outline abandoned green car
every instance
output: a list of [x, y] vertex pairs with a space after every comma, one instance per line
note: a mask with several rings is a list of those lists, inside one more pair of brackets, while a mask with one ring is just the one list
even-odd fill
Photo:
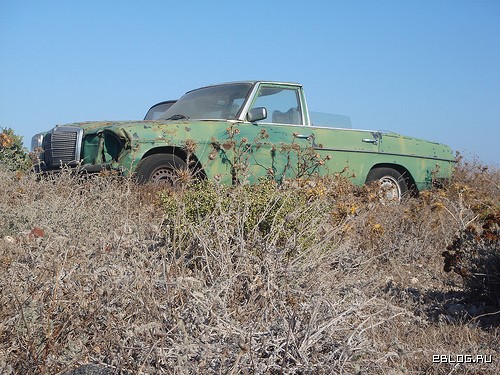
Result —
[[295, 83], [260, 81], [242, 81], [204, 87], [186, 93], [156, 120], [117, 122], [85, 122], [57, 126], [49, 131], [35, 135], [32, 140], [32, 150], [38, 152], [39, 170], [44, 171], [56, 170], [64, 166], [74, 167], [87, 172], [98, 172], [104, 170], [117, 170], [126, 175], [134, 174], [139, 182], [166, 182], [173, 185], [187, 174], [202, 179], [210, 179], [225, 184], [252, 183], [265, 179], [272, 179], [281, 182], [289, 178], [310, 178], [316, 175], [342, 173], [358, 185], [379, 180], [389, 196], [399, 200], [406, 192], [429, 188], [433, 183], [450, 177], [454, 164], [454, 157], [450, 148], [444, 145], [388, 132], [347, 129], [323, 119], [320, 124], [311, 119], [302, 85]]

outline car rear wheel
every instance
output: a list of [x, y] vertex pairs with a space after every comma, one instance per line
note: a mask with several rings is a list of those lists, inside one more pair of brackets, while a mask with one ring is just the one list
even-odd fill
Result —
[[403, 197], [408, 191], [408, 186], [407, 182], [401, 173], [394, 169], [386, 167], [381, 167], [377, 168], [373, 168], [369, 173], [366, 179], [367, 184], [378, 182], [380, 184], [379, 191], [379, 197], [382, 202], [400, 202]]
[[142, 184], [146, 183], [163, 184], [175, 187], [189, 179], [190, 175], [187, 165], [182, 159], [174, 155], [168, 154], [155, 154], [146, 157], [138, 163], [136, 171], [136, 178], [137, 182]]

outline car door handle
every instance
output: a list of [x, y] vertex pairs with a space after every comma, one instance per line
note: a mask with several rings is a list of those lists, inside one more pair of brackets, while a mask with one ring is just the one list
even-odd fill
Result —
[[376, 145], [378, 144], [378, 140], [376, 139], [372, 139], [364, 138], [366, 139], [362, 139], [362, 142], [368, 143], [372, 143], [372, 144]]
[[310, 140], [311, 138], [315, 138], [313, 137], [315, 136], [311, 135], [295, 134], [294, 135], [296, 138]]

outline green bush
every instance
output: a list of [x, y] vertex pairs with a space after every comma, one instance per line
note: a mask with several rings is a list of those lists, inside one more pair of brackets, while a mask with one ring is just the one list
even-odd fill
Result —
[[[206, 181], [195, 183], [186, 190], [164, 192], [161, 199], [166, 213], [165, 224], [170, 228], [176, 228], [177, 239], [185, 235], [183, 229], [192, 228], [204, 221], [219, 222], [221, 217], [245, 238], [254, 237], [265, 238], [272, 235], [275, 243], [283, 242], [295, 232], [299, 232], [302, 225], [312, 220], [316, 220], [329, 215], [328, 204], [325, 198], [315, 194], [308, 188], [295, 186], [287, 188], [279, 185], [272, 181], [267, 181], [254, 185], [221, 186]], [[323, 204], [313, 204], [323, 198]]]
[[0, 166], [12, 171], [24, 171], [30, 168], [31, 162], [26, 150], [22, 144], [22, 137], [15, 135], [13, 130], [9, 128], [1, 128], [0, 137]]

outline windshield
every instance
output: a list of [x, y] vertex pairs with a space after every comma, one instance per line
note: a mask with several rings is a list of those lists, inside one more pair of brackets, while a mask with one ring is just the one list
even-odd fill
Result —
[[160, 118], [175, 102], [175, 100], [170, 100], [172, 101], [167, 101], [159, 103], [151, 107], [144, 118], [144, 120], [156, 120]]
[[188, 92], [182, 97], [159, 118], [164, 119], [181, 119], [185, 118], [194, 119], [236, 119], [252, 86], [252, 83], [234, 83], [207, 87]]

